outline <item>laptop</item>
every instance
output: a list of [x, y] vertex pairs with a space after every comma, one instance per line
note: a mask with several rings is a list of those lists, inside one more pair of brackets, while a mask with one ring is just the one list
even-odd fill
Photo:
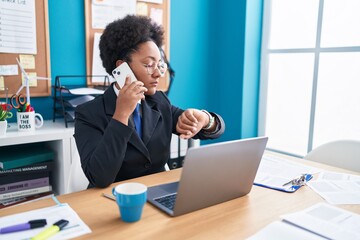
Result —
[[185, 158], [180, 181], [149, 187], [147, 194], [147, 201], [171, 216], [177, 216], [191, 212], [243, 196], [249, 193], [252, 187], [268, 138], [266, 137], [259, 137], [246, 139], [230, 141], [206, 145], [194, 148], [189, 148]]

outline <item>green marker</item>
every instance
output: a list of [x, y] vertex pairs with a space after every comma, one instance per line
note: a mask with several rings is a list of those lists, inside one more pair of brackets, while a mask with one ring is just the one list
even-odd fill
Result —
[[64, 228], [69, 222], [70, 221], [65, 220], [61, 220], [55, 223], [50, 227], [41, 232], [32, 238], [30, 239], [33, 240], [42, 240], [46, 239], [55, 234]]

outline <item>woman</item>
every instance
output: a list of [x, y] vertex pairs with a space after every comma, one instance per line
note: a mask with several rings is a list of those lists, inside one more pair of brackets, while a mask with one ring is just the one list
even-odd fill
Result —
[[[224, 132], [225, 124], [219, 115], [202, 110], [192, 109], [183, 110], [171, 105], [170, 101], [163, 92], [157, 90], [159, 79], [168, 70], [161, 56], [159, 49], [163, 44], [163, 29], [146, 17], [129, 15], [122, 19], [117, 20], [109, 24], [102, 35], [99, 46], [101, 59], [104, 67], [109, 74], [118, 66], [125, 62], [129, 65], [138, 81], [131, 81], [130, 77], [126, 78], [125, 84], [121, 89], [116, 82], [108, 88], [103, 95], [76, 108], [75, 132], [74, 136], [80, 156], [83, 170], [90, 183], [88, 187], [106, 187], [114, 182], [142, 176], [163, 171], [170, 155], [170, 144], [172, 132], [185, 139], [193, 138], [200, 139], [212, 139], [217, 138]], [[141, 127], [137, 125], [136, 117], [138, 112], [134, 109], [140, 109]], [[141, 99], [141, 104], [137, 107]]]

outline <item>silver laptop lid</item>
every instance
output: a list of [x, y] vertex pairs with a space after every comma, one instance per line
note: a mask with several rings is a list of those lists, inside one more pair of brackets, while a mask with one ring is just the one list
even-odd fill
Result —
[[249, 193], [252, 187], [254, 179], [267, 143], [267, 137], [254, 138], [231, 141], [206, 145], [196, 148], [190, 148], [187, 153], [185, 159], [181, 177], [179, 183], [177, 196], [173, 215], [176, 216], [190, 212], [236, 198], [243, 196]]

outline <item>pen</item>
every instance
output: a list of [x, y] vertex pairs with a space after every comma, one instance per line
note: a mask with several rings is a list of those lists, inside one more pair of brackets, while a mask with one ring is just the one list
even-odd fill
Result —
[[310, 180], [312, 176], [309, 178], [309, 175], [307, 174], [302, 174], [299, 178], [295, 178], [284, 184], [282, 185], [285, 186], [290, 184], [294, 187], [295, 186], [300, 187], [298, 186], [303, 186], [306, 182], [308, 177]]
[[115, 200], [116, 202], [116, 198], [114, 196], [104, 193], [103, 192], [103, 196], [112, 200]]
[[30, 239], [33, 240], [42, 240], [46, 239], [55, 234], [59, 231], [63, 229], [69, 222], [70, 221], [65, 220], [61, 220], [55, 223], [50, 227], [41, 232], [32, 238]]
[[0, 234], [10, 233], [20, 231], [26, 230], [43, 227], [47, 224], [46, 219], [40, 219], [36, 220], [33, 220], [29, 221], [26, 223], [19, 224], [6, 227], [0, 229]]

